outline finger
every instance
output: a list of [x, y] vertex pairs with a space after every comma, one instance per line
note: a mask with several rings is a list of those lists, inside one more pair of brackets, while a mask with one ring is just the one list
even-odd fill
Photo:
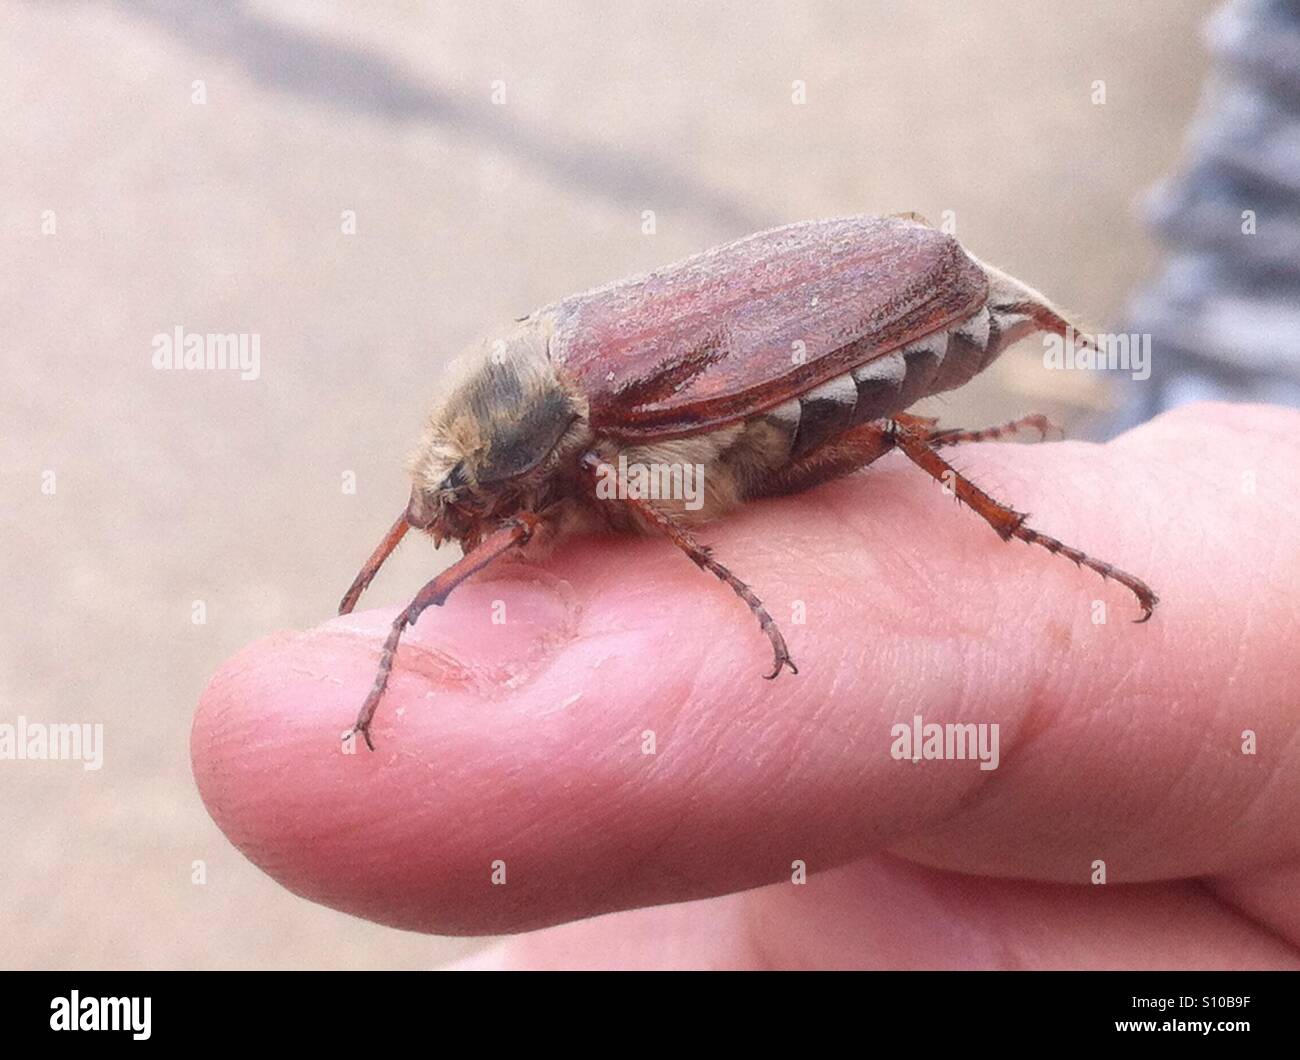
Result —
[[1092, 969], [1300, 969], [1298, 952], [1264, 929], [1235, 914], [1195, 881], [1176, 881], [1120, 887], [1077, 887], [1021, 881], [983, 879], [922, 868], [889, 856], [876, 856], [810, 878], [801, 886], [788, 881], [741, 894], [676, 905], [611, 914], [511, 938], [450, 965], [457, 970], [526, 970], [993, 969], [997, 970]]
[[[1238, 872], [1295, 856], [1297, 671], [1289, 663], [1297, 634], [1296, 496], [1296, 416], [1275, 410], [1214, 410], [1170, 415], [1107, 446], [971, 447], [957, 465], [991, 494], [1037, 514], [1031, 525], [1148, 578], [1164, 600], [1150, 624], [1131, 625], [1132, 599], [1043, 551], [1005, 543], [911, 467], [896, 460], [800, 497], [755, 506], [707, 533], [716, 555], [753, 586], [785, 629], [801, 674], [761, 682], [765, 644], [734, 597], [659, 541], [573, 540], [539, 571], [511, 570], [467, 586], [412, 631], [375, 724], [378, 754], [340, 755], [337, 740], [372, 679], [378, 641], [392, 614], [370, 612], [251, 647], [217, 676], [201, 702], [193, 737], [194, 772], [213, 817], [241, 849], [289, 888], [321, 902], [397, 926], [456, 933], [515, 931], [621, 908], [720, 894], [785, 878], [796, 859], [815, 872], [888, 846], [943, 868], [1054, 881], [1088, 882], [1100, 864], [1115, 883]], [[998, 725], [999, 763], [896, 760], [894, 725], [923, 722]], [[1255, 754], [1242, 754], [1244, 730], [1256, 734]]]

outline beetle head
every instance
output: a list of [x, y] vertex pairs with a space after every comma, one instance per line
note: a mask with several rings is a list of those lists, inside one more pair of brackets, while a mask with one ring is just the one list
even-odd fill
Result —
[[486, 526], [538, 504], [554, 465], [556, 448], [582, 414], [578, 404], [556, 377], [547, 355], [545, 337], [536, 321], [528, 321], [505, 338], [485, 344], [463, 363], [459, 379], [432, 412], [410, 464], [413, 486], [407, 517], [412, 526], [429, 531], [436, 541], [451, 539], [464, 543], [478, 538]]

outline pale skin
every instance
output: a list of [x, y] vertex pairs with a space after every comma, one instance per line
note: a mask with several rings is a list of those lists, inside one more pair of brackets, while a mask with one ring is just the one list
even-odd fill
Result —
[[[218, 674], [200, 702], [191, 741], [195, 775], [209, 810], [236, 846], [292, 891], [366, 918], [434, 933], [514, 935], [468, 963], [492, 967], [1300, 968], [1300, 413], [1274, 408], [1199, 405], [1161, 418], [1105, 446], [976, 444], [944, 453], [991, 494], [1033, 515], [1034, 526], [1140, 573], [1162, 597], [1152, 621], [1140, 626], [1132, 594], [1043, 551], [999, 538], [898, 453], [862, 473], [791, 498], [763, 502], [699, 533], [781, 620], [800, 672], [764, 682], [769, 650], [737, 597], [661, 539], [574, 540], [540, 564], [503, 564], [471, 581], [409, 629], [374, 731], [378, 752], [343, 755], [337, 741], [369, 685], [395, 606], [366, 611], [252, 644]], [[890, 725], [919, 713], [927, 720], [998, 723], [1001, 765], [893, 760]], [[808, 866], [807, 884], [791, 883], [794, 861]], [[1256, 734], [1256, 755], [1242, 754], [1244, 729]], [[493, 885], [494, 862], [505, 862], [506, 884]]]

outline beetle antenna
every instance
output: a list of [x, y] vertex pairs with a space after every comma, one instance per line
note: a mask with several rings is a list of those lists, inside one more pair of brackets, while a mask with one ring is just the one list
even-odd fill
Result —
[[360, 597], [411, 526], [407, 519], [405, 510], [402, 515], [397, 519], [358, 573], [339, 604], [339, 615], [350, 613], [356, 605]]

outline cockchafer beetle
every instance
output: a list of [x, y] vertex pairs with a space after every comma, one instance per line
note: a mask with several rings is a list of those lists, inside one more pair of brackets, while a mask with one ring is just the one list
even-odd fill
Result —
[[[372, 750], [371, 724], [390, 675], [401, 634], [428, 606], [441, 605], [456, 586], [493, 560], [536, 539], [589, 528], [660, 533], [744, 599], [772, 644], [774, 678], [785, 668], [797, 672], [783, 637], [756, 594], [693, 538], [692, 529], [754, 498], [797, 492], [860, 468], [895, 449], [947, 486], [1003, 537], [1041, 545], [1131, 589], [1149, 619], [1158, 597], [1143, 581], [1028, 527], [1022, 514], [992, 499], [948, 464], [938, 450], [954, 444], [998, 438], [1030, 426], [1046, 434], [1047, 421], [1038, 415], [984, 431], [951, 430], [903, 411], [922, 398], [958, 387], [973, 378], [1012, 342], [1037, 331], [1066, 335], [1073, 327], [1043, 295], [965, 252], [955, 239], [911, 214], [804, 222], [760, 232], [650, 273], [570, 297], [535, 311], [480, 348], [430, 417], [410, 465], [413, 485], [409, 503], [356, 577], [339, 606], [347, 614], [409, 528], [460, 543], [464, 556], [425, 585], [392, 624], [372, 687], [346, 740], [359, 732]], [[612, 499], [597, 496], [601, 473], [620, 460], [625, 465], [701, 467], [705, 484], [699, 505], [633, 490]]]

